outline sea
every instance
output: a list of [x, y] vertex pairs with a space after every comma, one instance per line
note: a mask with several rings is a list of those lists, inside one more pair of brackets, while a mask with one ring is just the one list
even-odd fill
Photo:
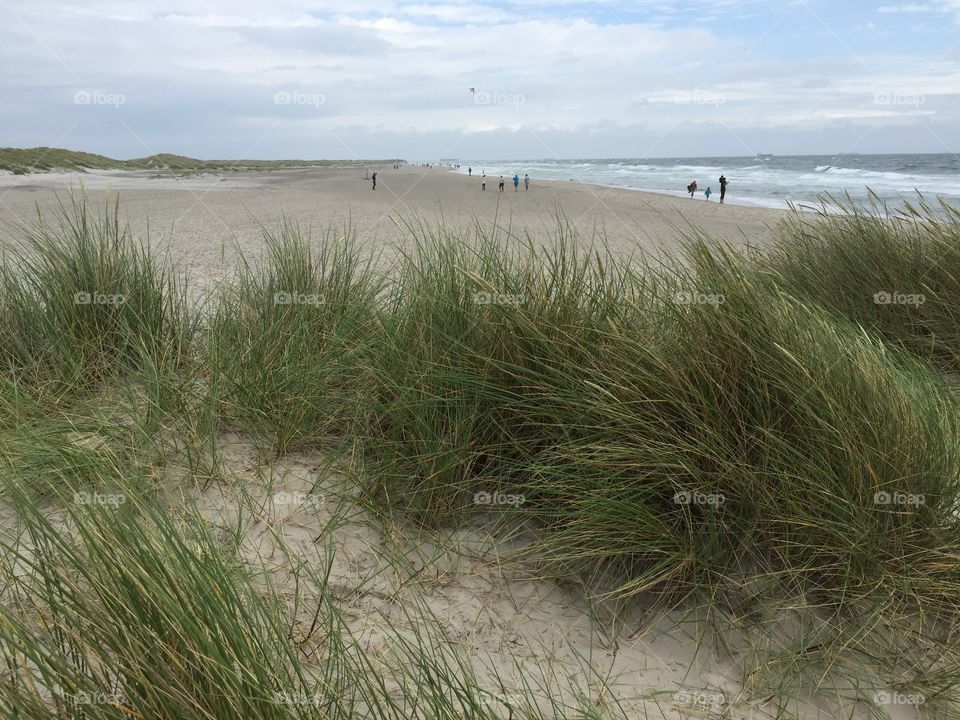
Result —
[[960, 154], [850, 154], [836, 155], [767, 155], [747, 157], [711, 157], [493, 161], [459, 161], [459, 172], [466, 173], [469, 166], [478, 176], [484, 169], [488, 176], [512, 178], [514, 174], [529, 174], [533, 183], [538, 179], [571, 181], [684, 196], [686, 186], [696, 179], [698, 187], [697, 197], [703, 200], [706, 187], [714, 191], [711, 200], [719, 200], [719, 178], [722, 173], [728, 178], [727, 203], [782, 208], [791, 205], [817, 207], [828, 196], [844, 200], [847, 194], [855, 201], [866, 202], [871, 193], [891, 209], [901, 209], [906, 201], [916, 205], [919, 192], [932, 205], [941, 197], [951, 206], [960, 207]]

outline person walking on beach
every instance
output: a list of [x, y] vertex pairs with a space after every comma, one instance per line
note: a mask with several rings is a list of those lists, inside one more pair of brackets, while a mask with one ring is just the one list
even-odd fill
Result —
[[721, 175], [719, 179], [720, 189], [720, 203], [723, 204], [724, 202], [727, 185], [727, 180], [724, 175]]
[[693, 198], [695, 193], [697, 189], [697, 183], [694, 179], [686, 188], [690, 195], [691, 199]]
[[504, 183], [503, 176], [500, 176], [499, 185], [499, 192], [503, 193], [504, 189]]
[[472, 176], [472, 167], [468, 167], [468, 176]]
[[712, 189], [708, 186], [708, 188], [704, 191], [705, 197], [706, 200], [709, 201], [709, 198], [712, 193]]
[[372, 176], [372, 189], [375, 190], [376, 188], [376, 183], [377, 173], [373, 171]]
[[519, 175], [515, 174], [513, 178], [513, 183], [515, 188], [515, 192], [519, 191], [518, 190], [519, 182]]
[[524, 179], [525, 191], [529, 191], [529, 175], [525, 173]]

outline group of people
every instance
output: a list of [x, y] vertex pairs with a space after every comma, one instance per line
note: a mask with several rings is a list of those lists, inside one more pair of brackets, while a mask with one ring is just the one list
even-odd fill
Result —
[[[720, 204], [724, 203], [728, 183], [727, 179], [722, 173], [718, 180], [720, 189]], [[692, 199], [697, 191], [698, 187], [697, 180], [693, 179], [686, 189]], [[519, 190], [520, 178], [518, 173], [513, 176], [513, 184], [516, 193]], [[504, 177], [500, 175], [498, 187], [499, 192], [504, 192], [505, 184]], [[526, 173], [523, 178], [523, 182], [525, 190], [529, 190], [530, 177]], [[482, 173], [481, 188], [482, 192], [486, 190], [486, 174], [484, 169]], [[704, 191], [705, 199], [709, 201], [710, 196], [714, 193], [709, 185]], [[377, 172], [372, 172], [372, 189], [376, 190]], [[472, 176], [472, 167], [468, 167], [468, 176]], [[394, 169], [399, 169], [399, 165], [394, 165]]]
[[[513, 178], [514, 189], [516, 193], [518, 191], [520, 180], [519, 174], [515, 174]], [[371, 177], [372, 181], [372, 189], [376, 191], [377, 177], [377, 172], [373, 172]], [[486, 174], [484, 169], [482, 175], [481, 190], [485, 192], [486, 186]], [[525, 174], [523, 180], [525, 190], [529, 190], [529, 186], [530, 180], [529, 175]], [[504, 192], [505, 182], [501, 174], [499, 182], [499, 192]], [[472, 176], [472, 167], [468, 167], [468, 176]], [[394, 169], [399, 169], [399, 165], [394, 165]], [[695, 181], [693, 184], [695, 190]]]
[[[724, 175], [721, 175], [718, 181], [720, 188], [720, 203], [724, 203], [728, 180]], [[693, 180], [686, 188], [689, 193], [692, 199], [698, 188], [696, 180]], [[709, 201], [710, 195], [714, 193], [709, 185], [704, 191], [705, 199]]]
[[[519, 174], [515, 174], [513, 178], [513, 184], [516, 192], [518, 191], [520, 182]], [[505, 181], [503, 176], [501, 175], [499, 179], [498, 188], [499, 192], [504, 192], [505, 186]], [[530, 179], [528, 174], [525, 174], [523, 178], [523, 183], [526, 191], [529, 190]], [[485, 192], [486, 186], [486, 175], [485, 170], [482, 173], [481, 186], [481, 190]], [[468, 176], [472, 176], [472, 166], [468, 170]]]

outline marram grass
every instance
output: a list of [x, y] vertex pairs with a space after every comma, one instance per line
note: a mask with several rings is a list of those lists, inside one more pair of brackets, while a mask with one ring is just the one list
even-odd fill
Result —
[[[960, 341], [953, 315], [960, 299], [957, 213], [917, 207], [905, 219], [883, 218], [852, 205], [844, 215], [793, 215], [769, 250], [739, 250], [692, 235], [679, 257], [655, 265], [582, 244], [561, 223], [553, 246], [421, 227], [389, 268], [363, 253], [349, 230], [314, 239], [290, 222], [267, 234], [266, 255], [257, 263], [240, 262], [235, 279], [202, 306], [190, 304], [184, 278], [118, 222], [116, 205], [93, 210], [77, 199], [51, 224], [40, 218], [0, 267], [0, 461], [4, 470], [3, 499], [16, 513], [20, 534], [3, 538], [0, 703], [7, 717], [360, 717], [501, 717], [503, 708], [476, 700], [479, 686], [429, 632], [414, 642], [397, 640], [399, 684], [387, 687], [349, 635], [318, 568], [306, 568], [322, 602], [317, 617], [328, 642], [320, 679], [305, 672], [273, 587], [264, 592], [241, 563], [207, 547], [210, 538], [185, 535], [184, 524], [200, 526], [190, 509], [164, 506], [155, 491], [169, 468], [184, 466], [194, 482], [219, 482], [216, 436], [226, 430], [253, 437], [272, 454], [317, 447], [344, 450], [363, 505], [396, 522], [433, 527], [496, 517], [532, 530], [539, 540], [525, 551], [546, 576], [576, 581], [594, 598], [675, 606], [703, 602], [745, 622], [774, 597], [846, 623], [845, 638], [782, 651], [797, 669], [820, 661], [837, 670], [853, 655], [915, 682], [954, 713], [958, 682], [955, 634], [960, 586], [960, 433], [955, 374]], [[870, 632], [895, 620], [908, 630], [875, 647], [844, 618], [874, 618]], [[119, 508], [69, 501], [79, 493], [120, 493], [132, 500]], [[765, 681], [785, 694], [799, 676], [768, 671]], [[542, 705], [510, 710], [514, 717], [543, 717]], [[577, 716], [596, 717], [587, 701]], [[112, 699], [91, 707], [90, 695]]]

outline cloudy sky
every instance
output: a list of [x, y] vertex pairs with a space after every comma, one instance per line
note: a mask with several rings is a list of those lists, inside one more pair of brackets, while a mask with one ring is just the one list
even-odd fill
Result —
[[203, 0], [86, 0], [82, 2], [0, 0], [0, 146], [59, 146], [130, 158], [166, 151], [204, 158], [531, 158], [636, 157], [861, 152], [960, 152], [960, 0], [879, 3], [860, 0], [695, 0], [514, 0], [451, 2], [384, 0]]

